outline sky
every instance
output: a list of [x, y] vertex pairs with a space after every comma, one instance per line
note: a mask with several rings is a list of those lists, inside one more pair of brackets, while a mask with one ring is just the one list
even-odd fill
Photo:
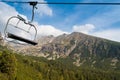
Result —
[[[90, 35], [108, 39], [120, 42], [120, 36], [119, 38], [120, 32], [120, 5], [70, 5], [60, 4], [62, 5], [54, 4], [37, 4], [37, 9], [35, 9], [35, 14], [33, 23], [36, 27], [38, 31], [38, 36], [49, 35], [59, 36], [60, 35], [64, 33], [69, 34], [73, 32], [81, 32]], [[31, 14], [32, 6], [31, 6], [28, 4], [10, 3], [8, 3], [0, 2], [0, 32], [3, 33], [7, 20], [12, 16], [20, 15], [30, 22], [31, 19]], [[66, 0], [62, 1], [54, 0], [32, 0], [33, 1], [46, 2], [108, 2], [112, 3], [114, 2], [119, 3], [120, 1], [118, 0], [78, 0]], [[20, 32], [13, 30], [14, 32], [24, 36], [26, 36]], [[31, 0], [8, 0], [11, 1], [31, 1]], [[21, 25], [23, 25], [22, 23]], [[1, 1], [3, 0], [0, 0]], [[14, 22], [15, 24], [15, 21]]]

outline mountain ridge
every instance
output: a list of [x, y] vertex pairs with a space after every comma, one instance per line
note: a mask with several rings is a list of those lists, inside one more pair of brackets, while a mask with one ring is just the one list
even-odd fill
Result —
[[61, 58], [65, 58], [70, 57], [70, 58], [73, 62], [74, 65], [83, 67], [88, 66], [86, 67], [96, 68], [100, 68], [107, 69], [105, 68], [112, 69], [120, 69], [120, 42], [117, 42], [102, 38], [96, 37], [89, 35], [77, 32], [74, 32], [70, 34], [64, 34], [56, 37], [52, 36], [45, 36], [41, 37], [38, 41], [38, 45], [36, 46], [31, 46], [17, 47], [19, 48], [15, 50], [24, 55], [30, 55], [40, 57], [44, 57], [48, 59], [49, 60], [55, 60]]
[[68, 35], [62, 34], [64, 35], [59, 36], [53, 40], [54, 41], [48, 44], [43, 45], [41, 48], [40, 52], [46, 54], [51, 54], [47, 56], [48, 59], [52, 59], [55, 60], [57, 58], [70, 56], [69, 57], [74, 60], [73, 64], [75, 64], [77, 66], [84, 66], [82, 67], [87, 66], [95, 68], [93, 67], [99, 67], [100, 64], [102, 64], [102, 66], [99, 68], [104, 68], [104, 66], [107, 62], [108, 65], [106, 67], [112, 66], [111, 67], [107, 69], [111, 69], [115, 68], [114, 69], [118, 68], [118, 66], [120, 58], [120, 43], [118, 42], [113, 41], [105, 39], [92, 36], [87, 35], [82, 33], [81, 33], [76, 32], [72, 33]]

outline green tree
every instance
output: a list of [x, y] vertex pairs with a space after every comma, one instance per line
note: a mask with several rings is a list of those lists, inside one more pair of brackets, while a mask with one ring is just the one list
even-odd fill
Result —
[[1, 52], [0, 51], [1, 56], [0, 54], [0, 69], [1, 73], [3, 73], [7, 74], [7, 75], [9, 79], [10, 80], [14, 80], [16, 76], [16, 60], [15, 55], [10, 52], [11, 51], [5, 50]]

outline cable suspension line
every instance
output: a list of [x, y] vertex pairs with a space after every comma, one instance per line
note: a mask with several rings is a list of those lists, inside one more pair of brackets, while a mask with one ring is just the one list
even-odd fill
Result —
[[109, 3], [103, 2], [100, 3], [96, 2], [95, 3], [89, 2], [91, 3], [86, 2], [82, 3], [84, 2], [44, 2], [30, 1], [26, 2], [20, 1], [0, 1], [1, 2], [14, 3], [23, 3], [21, 4], [27, 3], [36, 2], [38, 4], [60, 4], [73, 5], [120, 5], [120, 3], [113, 2], [115, 3], [107, 2]]

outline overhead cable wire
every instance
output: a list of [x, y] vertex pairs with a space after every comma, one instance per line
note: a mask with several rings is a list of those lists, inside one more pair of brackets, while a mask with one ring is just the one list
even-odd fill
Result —
[[110, 3], [102, 2], [101, 3], [95, 2], [96, 3], [88, 2], [90, 3], [86, 2], [44, 2], [30, 1], [27, 2], [26, 0], [25, 2], [21, 1], [0, 1], [0, 2], [13, 3], [20, 3], [24, 4], [24, 3], [37, 2], [37, 4], [60, 4], [73, 5], [120, 5], [120, 3], [116, 3], [115, 1], [114, 3], [108, 2]]

